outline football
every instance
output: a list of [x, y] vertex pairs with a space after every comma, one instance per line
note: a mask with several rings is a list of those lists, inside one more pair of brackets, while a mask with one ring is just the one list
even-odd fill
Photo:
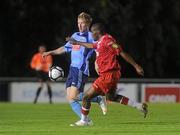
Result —
[[50, 80], [55, 81], [59, 81], [63, 79], [64, 77], [64, 72], [62, 68], [58, 66], [54, 66], [50, 68], [49, 72], [49, 76]]

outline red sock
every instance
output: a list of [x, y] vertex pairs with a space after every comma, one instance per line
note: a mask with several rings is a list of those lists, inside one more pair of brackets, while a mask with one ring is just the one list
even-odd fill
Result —
[[120, 101], [121, 104], [127, 105], [129, 100], [129, 98], [123, 96], [121, 100]]
[[88, 115], [89, 113], [89, 109], [87, 109], [83, 107], [81, 109], [81, 113], [85, 115]]

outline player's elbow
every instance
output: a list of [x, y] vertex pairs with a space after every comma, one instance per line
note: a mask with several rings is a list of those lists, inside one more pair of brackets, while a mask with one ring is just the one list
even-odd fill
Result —
[[120, 56], [124, 58], [125, 60], [127, 57], [127, 56], [126, 52], [122, 51], [120, 52]]

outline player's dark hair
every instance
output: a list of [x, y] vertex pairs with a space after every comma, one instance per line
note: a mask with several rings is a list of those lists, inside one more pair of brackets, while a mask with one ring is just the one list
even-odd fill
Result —
[[46, 45], [45, 44], [41, 44], [40, 43], [39, 48], [41, 47], [46, 48]]
[[105, 32], [105, 28], [103, 24], [101, 23], [96, 23], [91, 26], [96, 30], [97, 30], [102, 34], [106, 33]]

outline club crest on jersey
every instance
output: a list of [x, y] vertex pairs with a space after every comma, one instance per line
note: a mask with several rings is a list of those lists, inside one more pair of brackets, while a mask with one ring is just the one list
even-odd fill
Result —
[[118, 44], [114, 43], [112, 45], [113, 48], [117, 49], [118, 48]]

